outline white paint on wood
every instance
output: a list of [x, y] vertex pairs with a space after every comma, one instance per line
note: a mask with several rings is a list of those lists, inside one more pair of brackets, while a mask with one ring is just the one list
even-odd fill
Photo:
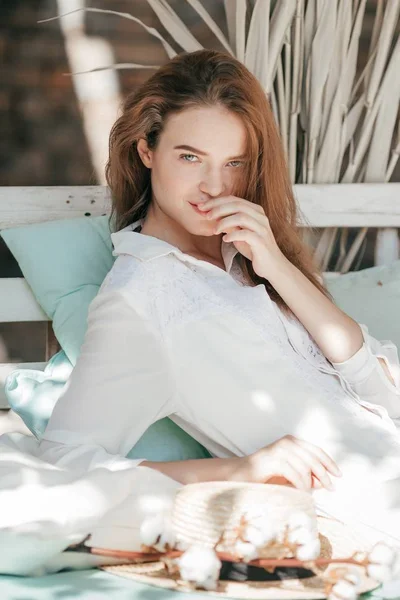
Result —
[[400, 243], [397, 228], [387, 228], [385, 229], [379, 229], [377, 232], [374, 261], [375, 265], [380, 265], [387, 264], [396, 260], [399, 259], [400, 253]]
[[24, 278], [0, 278], [0, 323], [31, 321], [49, 321], [48, 317], [38, 303], [31, 289]]
[[111, 208], [108, 188], [104, 186], [36, 186], [34, 187], [0, 187], [0, 230], [8, 228], [43, 222], [69, 218], [81, 218], [85, 216], [97, 216], [110, 213]]
[[324, 227], [400, 227], [400, 183], [373, 184], [345, 184], [311, 185], [307, 184], [294, 186], [294, 191], [300, 209], [304, 214], [308, 222], [301, 221], [301, 226]]

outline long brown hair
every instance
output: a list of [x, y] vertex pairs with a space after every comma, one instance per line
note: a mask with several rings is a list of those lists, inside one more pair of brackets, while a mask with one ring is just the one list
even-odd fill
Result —
[[[323, 284], [321, 274], [314, 263], [310, 250], [302, 239], [298, 225], [299, 211], [293, 193], [283, 147], [268, 99], [258, 80], [239, 60], [227, 53], [206, 49], [187, 53], [181, 53], [157, 70], [140, 88], [128, 95], [124, 101], [122, 114], [112, 127], [109, 143], [109, 157], [106, 167], [106, 177], [112, 196], [112, 206], [110, 222], [115, 219], [115, 232], [144, 217], [151, 201], [150, 170], [144, 165], [136, 149], [137, 140], [145, 138], [151, 150], [156, 148], [167, 117], [189, 108], [218, 106], [228, 109], [241, 118], [246, 128], [248, 161], [242, 178], [235, 185], [234, 194], [262, 206], [267, 217], [278, 246], [289, 261], [295, 266], [325, 295], [331, 299], [331, 295]], [[270, 283], [255, 273], [250, 260], [238, 253], [238, 260], [244, 272], [255, 285], [264, 284], [269, 295], [287, 314], [292, 312]]]

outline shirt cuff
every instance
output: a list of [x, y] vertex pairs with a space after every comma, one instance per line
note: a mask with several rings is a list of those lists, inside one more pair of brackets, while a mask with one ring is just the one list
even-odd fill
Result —
[[[362, 346], [354, 355], [344, 362], [338, 363], [331, 363], [337, 371], [341, 373], [351, 385], [362, 382], [368, 379], [373, 371], [377, 369], [385, 382], [392, 389], [400, 393], [400, 366], [397, 348], [394, 343], [389, 340], [380, 341], [371, 336], [366, 325], [359, 323], [363, 336], [364, 341]], [[395, 384], [390, 381], [379, 362], [377, 358], [382, 358], [385, 362]]]
[[339, 363], [333, 362], [331, 363], [334, 367], [350, 384], [354, 384], [363, 381], [369, 377], [372, 372], [376, 367], [376, 361], [367, 344], [364, 342], [361, 348], [351, 357], [347, 360]]

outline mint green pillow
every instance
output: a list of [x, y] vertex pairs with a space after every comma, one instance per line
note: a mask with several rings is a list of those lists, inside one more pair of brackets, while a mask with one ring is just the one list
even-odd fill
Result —
[[96, 295], [103, 280], [115, 261], [112, 255], [112, 244], [107, 216], [58, 220], [3, 230], [1, 235], [17, 261], [24, 276], [31, 288], [38, 302], [52, 321], [55, 335], [71, 363], [75, 365], [84, 336], [89, 305]]
[[[22, 272], [38, 302], [52, 321], [55, 334], [62, 348], [47, 364], [44, 372], [37, 370], [16, 369], [6, 378], [5, 393], [11, 408], [23, 419], [27, 426], [37, 438], [41, 437], [56, 402], [78, 357], [86, 330], [89, 305], [96, 295], [102, 282], [114, 263], [108, 216], [59, 220], [3, 230], [1, 235], [17, 261]], [[149, 460], [162, 461], [209, 457], [211, 456], [206, 449], [169, 419], [165, 418], [150, 426], [128, 455], [133, 458], [145, 457]]]
[[367, 325], [370, 334], [378, 340], [390, 340], [396, 345], [400, 352], [400, 259], [387, 265], [378, 266], [348, 273], [326, 281], [326, 286], [332, 295], [336, 304], [356, 321]]

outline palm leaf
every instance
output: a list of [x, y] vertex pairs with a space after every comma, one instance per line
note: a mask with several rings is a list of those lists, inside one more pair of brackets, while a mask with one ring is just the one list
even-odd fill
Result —
[[267, 66], [269, 59], [270, 27], [270, 0], [257, 0], [252, 13], [247, 40], [245, 58], [244, 63], [249, 69], [259, 80], [265, 91], [268, 93], [267, 84]]
[[173, 38], [175, 42], [181, 46], [186, 52], [191, 52], [204, 48], [193, 35], [184, 23], [165, 0], [146, 0], [157, 16], [164, 27]]
[[246, 40], [245, 33], [246, 15], [247, 9], [246, 4], [246, 0], [237, 0], [236, 6], [235, 21], [236, 43], [236, 49], [237, 57], [241, 62], [245, 63], [245, 50]]
[[101, 13], [105, 13], [114, 15], [131, 20], [140, 24], [147, 31], [153, 36], [160, 40], [169, 57], [169, 58], [173, 58], [177, 54], [173, 48], [170, 45], [157, 30], [144, 24], [141, 20], [128, 13], [125, 13], [111, 10], [95, 8], [88, 8], [79, 8], [57, 16], [38, 21], [38, 23], [43, 23], [55, 20], [59, 20], [61, 18], [74, 13], [83, 11], [86, 12]]
[[192, 7], [201, 17], [206, 24], [229, 53], [233, 55], [233, 51], [229, 43], [226, 39], [224, 35], [221, 30], [203, 6], [199, 0], [186, 0]]
[[380, 91], [381, 99], [371, 141], [368, 150], [366, 165], [365, 181], [372, 182], [385, 181], [387, 166], [391, 148], [391, 143], [397, 119], [400, 100], [400, 39], [399, 37], [395, 48]]

